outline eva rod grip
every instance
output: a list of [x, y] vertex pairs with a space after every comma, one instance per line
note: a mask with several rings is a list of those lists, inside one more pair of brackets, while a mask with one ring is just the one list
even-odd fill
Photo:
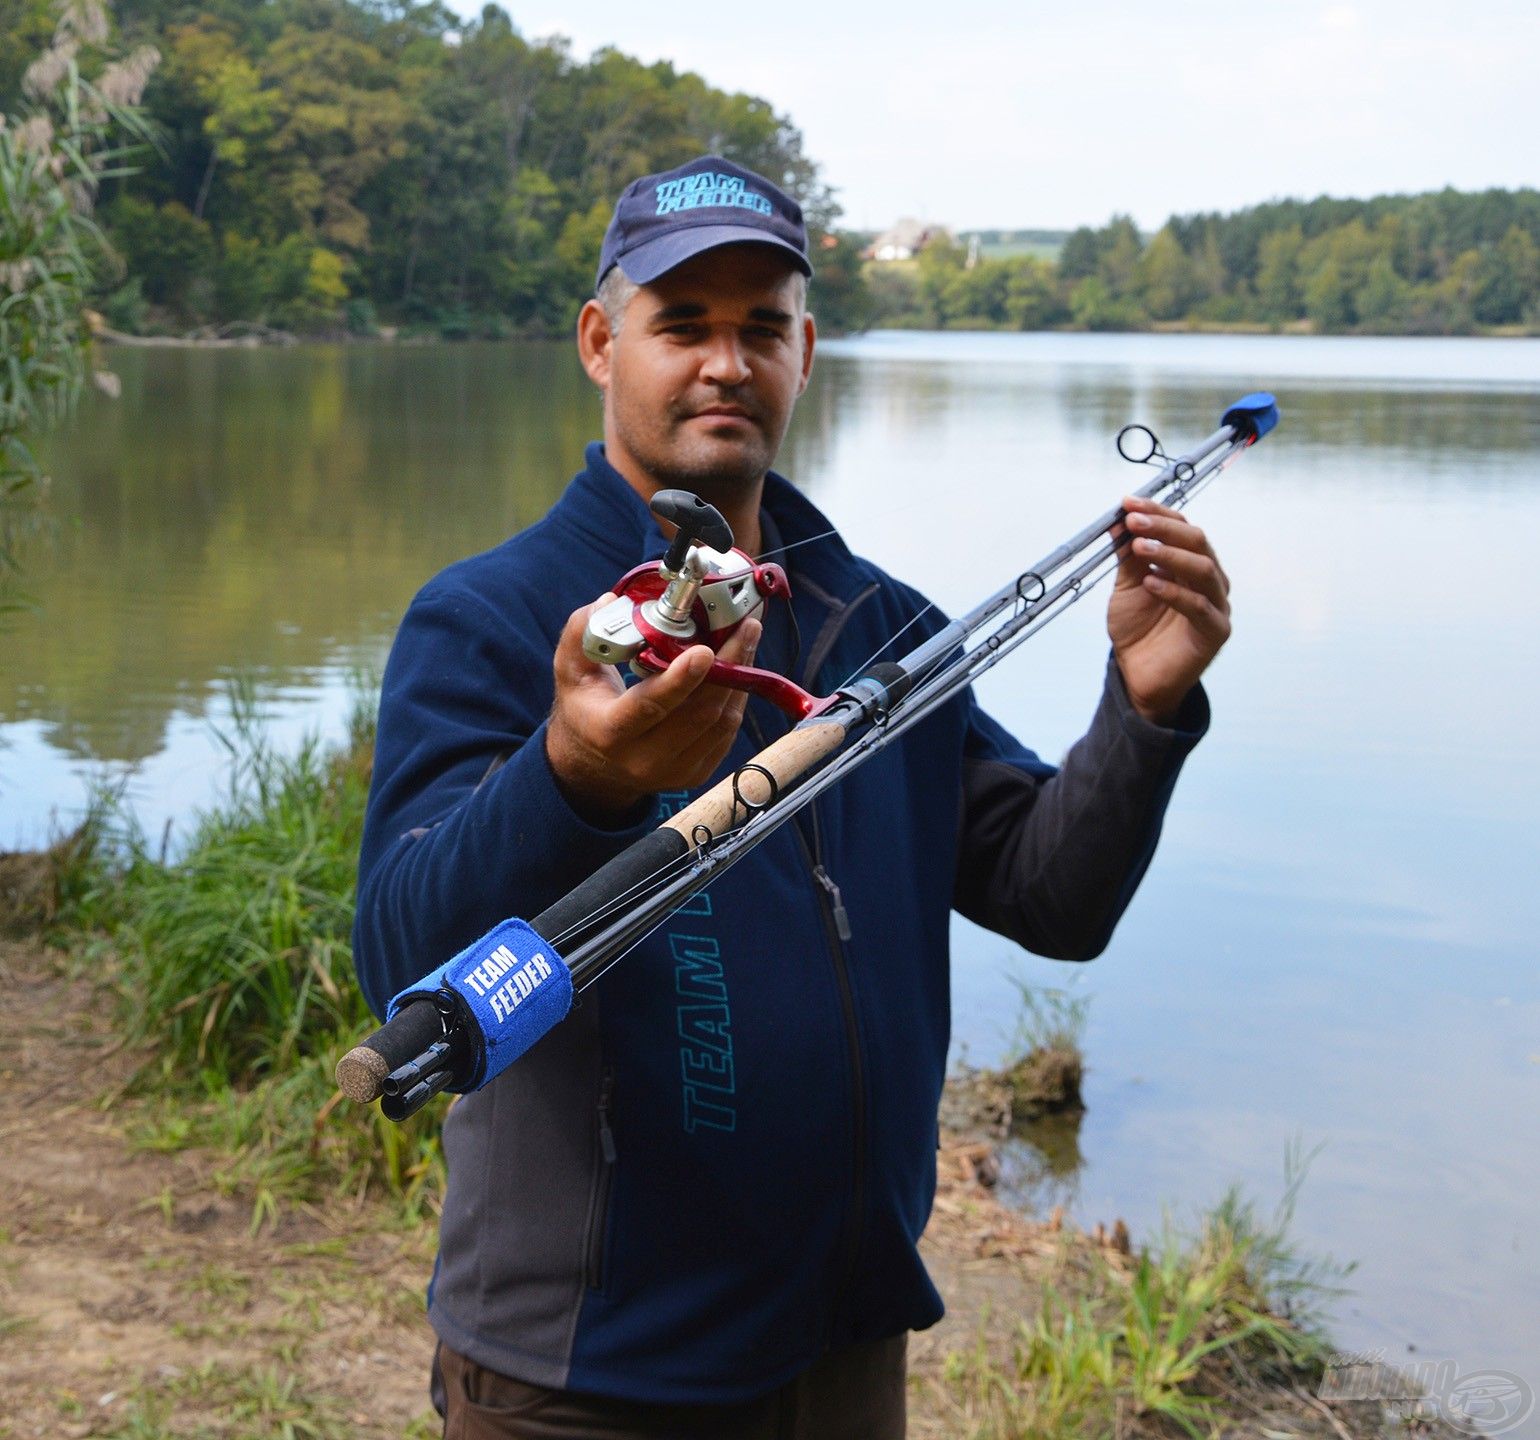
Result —
[[437, 1007], [430, 1001], [424, 1000], [403, 1006], [398, 1013], [340, 1059], [335, 1072], [336, 1083], [348, 1098], [359, 1103], [368, 1103], [380, 1097], [384, 1080], [391, 1072], [415, 1058], [444, 1035], [444, 1026]]
[[531, 921], [531, 928], [569, 952], [575, 950], [587, 933], [605, 920], [613, 918], [618, 909], [646, 898], [648, 882], [661, 878], [661, 874], [686, 855], [691, 847], [685, 839], [670, 829], [659, 828], [633, 843]]
[[[472, 967], [497, 948], [500, 931], [517, 922], [505, 922], [424, 980], [395, 999], [393, 1017], [339, 1060], [335, 1079], [347, 1097], [361, 1104], [382, 1098], [384, 1082], [392, 1072], [421, 1055], [430, 1045], [448, 1036], [454, 1046], [449, 1068], [464, 1074], [475, 1074], [478, 1087], [512, 1060], [505, 1060], [487, 1075], [488, 1038], [472, 1007], [455, 1002], [456, 1023], [446, 1026], [438, 1006], [427, 994], [445, 981], [447, 971]], [[689, 852], [689, 844], [673, 831], [660, 828], [634, 843], [521, 929], [535, 938], [556, 936], [565, 950], [579, 945], [585, 931], [611, 917], [617, 908], [643, 897], [648, 882]], [[563, 1004], [546, 1012], [552, 1024], [567, 1007]], [[532, 1045], [540, 1021], [534, 1021], [524, 1037]]]

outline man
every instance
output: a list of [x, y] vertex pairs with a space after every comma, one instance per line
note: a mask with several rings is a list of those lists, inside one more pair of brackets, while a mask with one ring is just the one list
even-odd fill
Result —
[[[428, 1315], [441, 1340], [434, 1385], [450, 1436], [902, 1436], [905, 1335], [938, 1320], [942, 1307], [915, 1250], [933, 1198], [936, 1111], [948, 1043], [947, 929], [952, 907], [1044, 954], [1086, 959], [1102, 949], [1148, 863], [1179, 764], [1208, 723], [1198, 677], [1228, 634], [1227, 581], [1203, 535], [1173, 511], [1128, 500], [1132, 533], [1108, 612], [1114, 657], [1092, 727], [1057, 772], [1024, 749], [965, 696], [940, 710], [778, 832], [605, 976], [570, 1016], [496, 1083], [456, 1103], [444, 1125], [449, 1181]], [[702, 683], [711, 654], [698, 646], [633, 686], [582, 656], [581, 634], [595, 594], [666, 543], [645, 502], [660, 488], [691, 488], [721, 509], [749, 553], [787, 547], [798, 636], [777, 609], [744, 624], [725, 655], [782, 669], [825, 692], [910, 622], [914, 641], [944, 622], [918, 595], [827, 537], [828, 522], [770, 467], [811, 369], [816, 331], [804, 299], [810, 269], [800, 209], [766, 179], [711, 155], [627, 188], [605, 237], [596, 295], [578, 321], [579, 355], [604, 398], [604, 442], [541, 524], [430, 581], [403, 620], [383, 686], [375, 776], [361, 860], [355, 955], [373, 1008], [509, 914], [534, 915], [727, 767], [744, 762], [788, 723], [764, 702]]]

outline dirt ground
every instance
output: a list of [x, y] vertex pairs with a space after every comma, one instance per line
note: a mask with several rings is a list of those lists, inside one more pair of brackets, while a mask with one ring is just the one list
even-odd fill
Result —
[[[337, 1204], [291, 1211], [253, 1231], [251, 1200], [221, 1189], [218, 1157], [201, 1152], [151, 1153], [132, 1145], [133, 1106], [120, 1093], [138, 1058], [117, 1048], [97, 996], [35, 942], [0, 943], [0, 1437], [109, 1437], [113, 1440], [157, 1440], [161, 1437], [352, 1437], [356, 1440], [438, 1434], [424, 1391], [432, 1341], [421, 1310], [432, 1254], [431, 1225], [406, 1230], [381, 1206]], [[912, 1339], [911, 1435], [921, 1440], [967, 1432], [939, 1379], [948, 1352], [973, 1346], [982, 1328], [999, 1345], [1017, 1318], [1033, 1315], [1045, 1276], [1059, 1282], [1096, 1252], [1115, 1258], [1128, 1242], [1120, 1224], [1099, 1238], [1027, 1220], [997, 1205], [989, 1191], [990, 1145], [951, 1136], [941, 1156], [941, 1186], [924, 1253], [950, 1310], [944, 1323]], [[1227, 1434], [1271, 1437], [1362, 1435], [1312, 1398], [1283, 1395]]]

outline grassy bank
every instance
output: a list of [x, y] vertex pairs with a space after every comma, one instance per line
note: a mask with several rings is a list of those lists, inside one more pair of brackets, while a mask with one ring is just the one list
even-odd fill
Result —
[[[993, 1328], [980, 1319], [975, 1342], [949, 1352], [941, 1372], [940, 1401], [960, 1432], [984, 1440], [1029, 1440], [1062, 1435], [1202, 1435], [1231, 1430], [1244, 1416], [1312, 1393], [1332, 1352], [1315, 1307], [1339, 1275], [1335, 1267], [1303, 1261], [1287, 1238], [1300, 1171], [1270, 1219], [1234, 1191], [1184, 1229], [1171, 1222], [1144, 1249], [1132, 1247], [1124, 1226], [1061, 1238], [1040, 1275], [1036, 1312]], [[1057, 1218], [1048, 1227], [1050, 1234], [1065, 1234]]]
[[[136, 1154], [134, 1218], [114, 1253], [143, 1249], [145, 1266], [172, 1267], [185, 1281], [163, 1308], [206, 1301], [200, 1276], [261, 1320], [262, 1365], [232, 1372], [225, 1342], [244, 1333], [239, 1315], [205, 1335], [201, 1310], [187, 1325], [188, 1358], [174, 1376], [146, 1372], [133, 1392], [133, 1424], [103, 1433], [154, 1436], [261, 1434], [213, 1420], [209, 1395], [228, 1394], [243, 1413], [286, 1418], [297, 1434], [375, 1434], [380, 1419], [352, 1420], [331, 1400], [322, 1371], [308, 1371], [301, 1391], [283, 1356], [298, 1341], [284, 1314], [302, 1302], [324, 1330], [328, 1305], [345, 1317], [351, 1287], [381, 1286], [364, 1260], [381, 1236], [398, 1236], [402, 1258], [384, 1305], [391, 1324], [424, 1327], [404, 1275], [425, 1279], [427, 1226], [401, 1224], [436, 1208], [442, 1181], [437, 1108], [401, 1128], [341, 1103], [330, 1076], [337, 1056], [373, 1024], [352, 980], [349, 940], [356, 855], [372, 752], [372, 723], [361, 710], [344, 745], [275, 754], [248, 704], [230, 744], [233, 780], [176, 854], [138, 833], [112, 805], [28, 872], [45, 891], [25, 913], [67, 947], [61, 971], [89, 1009], [113, 999], [101, 1039], [117, 1070], [102, 1091], [107, 1140]], [[1312, 1394], [1327, 1347], [1308, 1303], [1324, 1277], [1296, 1261], [1285, 1238], [1289, 1206], [1265, 1223], [1235, 1194], [1185, 1229], [1174, 1226], [1137, 1248], [1122, 1225], [1088, 1234], [1011, 1212], [993, 1193], [993, 1140], [946, 1114], [937, 1201], [924, 1252], [952, 1311], [945, 1326], [916, 1339], [913, 1434], [1015, 1440], [1066, 1434], [1149, 1436], [1259, 1433], [1257, 1415], [1286, 1415], [1289, 1435], [1374, 1434], [1325, 1411]], [[1081, 1008], [1041, 999], [1027, 1009], [1012, 1064], [955, 1081], [948, 1105], [991, 1097], [1004, 1122], [1079, 1103]], [[188, 1258], [207, 1188], [225, 1197], [232, 1232], [213, 1260]], [[53, 1320], [20, 1304], [0, 1324], [44, 1339]], [[316, 1279], [314, 1237], [304, 1226], [347, 1239]], [[38, 1136], [56, 1133], [39, 1110]]]
[[148, 1150], [209, 1146], [231, 1156], [228, 1180], [251, 1194], [256, 1222], [285, 1203], [336, 1194], [389, 1196], [410, 1216], [436, 1205], [443, 1179], [437, 1132], [442, 1106], [431, 1108], [401, 1127], [388, 1123], [372, 1107], [332, 1119], [341, 1102], [332, 1077], [336, 1060], [375, 1024], [354, 981], [350, 938], [356, 865], [373, 750], [372, 709], [356, 709], [345, 744], [327, 749], [310, 742], [293, 754], [275, 753], [263, 733], [249, 696], [236, 704], [236, 729], [227, 738], [232, 775], [223, 799], [201, 816], [185, 848], [173, 859], [141, 833], [110, 798], [102, 799], [61, 870], [55, 927], [80, 965], [112, 989], [122, 1038], [145, 1055], [131, 1092], [141, 1103], [135, 1138]]

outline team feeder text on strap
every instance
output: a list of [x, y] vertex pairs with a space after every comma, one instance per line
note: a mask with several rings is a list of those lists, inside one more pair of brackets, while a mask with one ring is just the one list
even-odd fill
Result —
[[[335, 1072], [343, 1093], [362, 1104], [378, 1098], [388, 1119], [404, 1120], [440, 1091], [469, 1092], [490, 1083], [568, 1013], [574, 994], [591, 984], [675, 909], [839, 779], [949, 700], [1112, 571], [1125, 536], [1109, 537], [1125, 515], [1116, 508], [1099, 517], [969, 612], [896, 661], [874, 663], [828, 697], [814, 697], [775, 672], [716, 661], [709, 679], [761, 695], [800, 721], [794, 728], [605, 865], [533, 920], [509, 919], [392, 999], [386, 1023], [341, 1059]], [[592, 615], [583, 642], [589, 658], [655, 673], [689, 645], [705, 643], [717, 651], [746, 616], [790, 591], [785, 571], [734, 550], [732, 533], [717, 510], [684, 491], [664, 491], [653, 498], [652, 509], [679, 529], [661, 565], [638, 567], [616, 583], [617, 598]], [[1169, 459], [1148, 427], [1128, 426], [1118, 436], [1118, 451], [1133, 463], [1165, 463], [1155, 478], [1133, 493], [1177, 508], [1277, 424], [1279, 411], [1271, 393], [1245, 395], [1224, 413], [1219, 429], [1184, 455]]]

